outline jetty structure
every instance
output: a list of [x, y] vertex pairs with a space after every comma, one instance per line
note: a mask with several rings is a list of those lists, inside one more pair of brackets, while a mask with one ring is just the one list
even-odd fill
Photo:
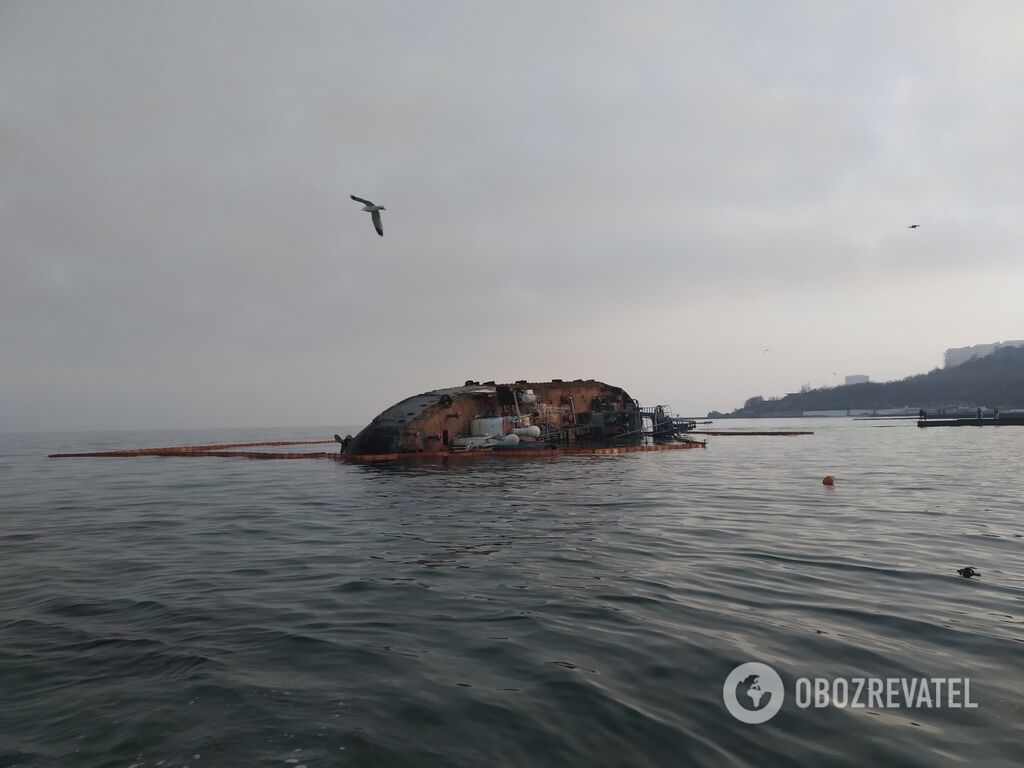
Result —
[[1017, 413], [1013, 414], [974, 417], [932, 418], [920, 418], [917, 423], [918, 427], [959, 427], [982, 426], [1024, 426], [1024, 414]]
[[644, 408], [621, 388], [591, 379], [553, 380], [542, 382], [521, 380], [511, 383], [467, 381], [461, 386], [435, 390], [408, 397], [379, 414], [344, 447], [344, 457], [358, 461], [380, 461], [417, 455], [470, 453], [484, 451], [501, 456], [621, 453], [645, 450], [700, 447], [705, 445], [684, 436], [697, 425], [693, 420], [673, 416], [666, 405]]

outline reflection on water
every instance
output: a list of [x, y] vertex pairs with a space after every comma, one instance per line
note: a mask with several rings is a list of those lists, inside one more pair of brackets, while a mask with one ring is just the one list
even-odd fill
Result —
[[[1024, 710], [1022, 531], [1024, 429], [919, 430], [911, 424], [815, 420], [768, 425], [816, 429], [813, 437], [712, 437], [708, 450], [573, 458], [348, 465], [330, 461], [276, 462], [183, 458], [46, 460], [46, 452], [331, 435], [339, 429], [0, 436], [0, 734], [0, 765], [356, 765], [790, 765], [795, 764], [1018, 765]], [[722, 681], [740, 661], [768, 662], [789, 686], [800, 676], [968, 676], [975, 710], [799, 710], [790, 698], [771, 722], [755, 727], [734, 721], [722, 705]], [[956, 577], [964, 564], [981, 569], [981, 580]], [[837, 475], [835, 488], [820, 484], [824, 474]]]

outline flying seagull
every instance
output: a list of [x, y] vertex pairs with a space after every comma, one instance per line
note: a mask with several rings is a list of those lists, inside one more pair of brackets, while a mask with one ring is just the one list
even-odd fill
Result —
[[918, 224], [913, 224], [908, 226], [909, 229], [912, 229], [920, 227], [920, 225]]
[[383, 231], [380, 212], [387, 209], [383, 206], [377, 205], [365, 199], [360, 198], [354, 195], [350, 195], [352, 200], [365, 204], [361, 211], [370, 212], [374, 227], [378, 234], [383, 237]]

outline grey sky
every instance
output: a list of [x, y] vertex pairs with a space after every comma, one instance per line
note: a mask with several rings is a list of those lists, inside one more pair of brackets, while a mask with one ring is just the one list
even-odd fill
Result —
[[[686, 415], [736, 407], [748, 396], [780, 394], [861, 372], [885, 380], [932, 369], [946, 347], [1024, 336], [1023, 261], [1024, 4], [1016, 3], [667, 3], [0, 2], [0, 430], [362, 423], [405, 395], [466, 380], [595, 377], [620, 385], [646, 403], [667, 402]], [[379, 239], [350, 192], [384, 204], [385, 237]]]

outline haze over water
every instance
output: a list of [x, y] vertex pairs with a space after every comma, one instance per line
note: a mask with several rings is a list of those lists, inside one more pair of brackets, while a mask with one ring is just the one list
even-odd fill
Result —
[[[477, 460], [357, 466], [327, 461], [256, 461], [212, 458], [46, 459], [51, 451], [330, 436], [338, 427], [271, 430], [0, 435], [0, 766], [126, 766], [671, 765], [1019, 765], [1024, 733], [1024, 582], [1022, 525], [1024, 428], [917, 429], [912, 423], [841, 420], [755, 423], [815, 430], [814, 436], [784, 438], [712, 437], [707, 450], [548, 460]], [[793, 682], [801, 676], [970, 677], [974, 710], [800, 710], [793, 704]], [[779, 671], [788, 689], [783, 711], [765, 725], [741, 725], [722, 706], [722, 683], [744, 661], [763, 661]], [[980, 581], [956, 577], [964, 564], [981, 570]], [[827, 472], [839, 478], [834, 489], [820, 484]]]

